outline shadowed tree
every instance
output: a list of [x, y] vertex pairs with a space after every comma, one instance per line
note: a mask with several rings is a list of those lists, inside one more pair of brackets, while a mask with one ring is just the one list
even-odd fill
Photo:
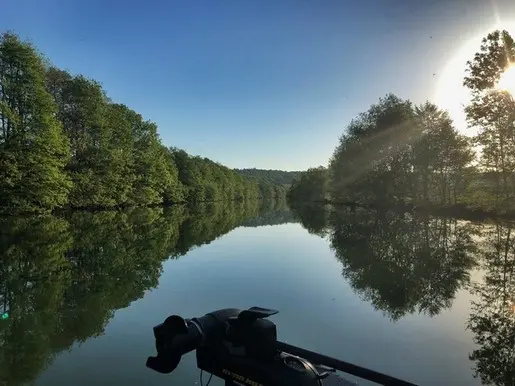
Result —
[[457, 132], [453, 125], [448, 113], [438, 109], [434, 104], [426, 103], [415, 108], [415, 122], [420, 128], [420, 136], [411, 147], [411, 159], [413, 184], [411, 184], [413, 191], [410, 195], [415, 202], [427, 203], [432, 202], [442, 205], [457, 204], [460, 196], [464, 194], [467, 188], [466, 169], [473, 159], [473, 153], [468, 139]]
[[302, 173], [299, 180], [293, 180], [292, 184], [289, 189], [287, 195], [289, 202], [301, 202], [299, 201], [312, 202], [323, 202], [327, 199], [327, 194], [329, 179], [328, 173], [326, 168], [320, 166], [316, 168], [311, 168]]
[[348, 125], [345, 133], [341, 136], [340, 141], [329, 163], [330, 185], [330, 194], [332, 199], [338, 202], [348, 202], [346, 201], [392, 203], [407, 196], [409, 191], [408, 177], [409, 167], [409, 146], [418, 135], [416, 131], [417, 126], [413, 124], [413, 110], [410, 101], [404, 101], [393, 95], [388, 95], [376, 104], [371, 106], [367, 112], [361, 114]]
[[492, 173], [495, 183], [491, 195], [494, 199], [493, 206], [498, 209], [512, 201], [515, 191], [515, 102], [512, 95], [505, 91], [497, 90], [495, 86], [502, 74], [515, 60], [515, 43], [507, 31], [494, 31], [482, 40], [480, 51], [467, 64], [467, 75], [464, 80], [464, 84], [470, 91], [472, 95], [471, 103], [465, 108], [469, 125], [479, 129], [474, 141], [481, 147], [480, 167], [483, 171]]
[[415, 107], [408, 101], [404, 101], [393, 95], [388, 95], [352, 122], [342, 136], [329, 164], [329, 189], [331, 199], [336, 202], [352, 202], [364, 204], [387, 205], [412, 203], [426, 205], [431, 204], [446, 205], [458, 203], [466, 191], [468, 180], [465, 172], [473, 159], [473, 155], [469, 141], [454, 128], [448, 115], [429, 102]]

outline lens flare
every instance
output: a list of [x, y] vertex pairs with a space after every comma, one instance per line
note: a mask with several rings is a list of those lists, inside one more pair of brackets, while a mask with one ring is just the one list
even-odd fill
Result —
[[509, 92], [512, 96], [515, 96], [515, 65], [510, 65], [501, 76], [498, 83], [497, 84], [496, 88], [500, 90]]

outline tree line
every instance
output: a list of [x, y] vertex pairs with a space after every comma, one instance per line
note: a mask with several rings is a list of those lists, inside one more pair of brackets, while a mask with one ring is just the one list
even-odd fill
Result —
[[467, 75], [463, 81], [473, 97], [465, 109], [469, 126], [477, 129], [477, 135], [470, 137], [462, 135], [455, 127], [448, 113], [429, 102], [419, 105], [390, 94], [351, 121], [342, 135], [327, 167], [311, 168], [293, 183], [287, 195], [291, 201], [330, 201], [336, 203], [378, 204], [385, 205], [410, 205], [432, 207], [464, 207], [492, 211], [514, 211], [515, 204], [515, 97], [507, 91], [495, 88], [502, 74], [515, 63], [515, 43], [507, 31], [495, 31], [483, 39], [480, 50], [466, 65]]
[[261, 180], [249, 179], [209, 159], [190, 155], [179, 149], [164, 146], [159, 137], [157, 126], [126, 106], [110, 100], [100, 83], [80, 75], [75, 75], [50, 65], [34, 47], [11, 33], [4, 33], [0, 38], [0, 212], [9, 213], [43, 211], [66, 206], [76, 208], [104, 208], [124, 206], [167, 204], [183, 202], [196, 203], [207, 201], [236, 200], [284, 196], [285, 188]]
[[258, 180], [268, 182], [269, 184], [286, 185], [290, 185], [294, 179], [299, 178], [303, 172], [299, 171], [287, 171], [270, 169], [270, 170], [252, 168], [248, 169], [233, 169], [238, 173], [242, 175], [250, 178], [254, 178]]
[[[0, 320], [0, 383], [14, 386], [32, 383], [60, 352], [70, 349], [74, 344], [104, 334], [104, 329], [116, 310], [127, 307], [130, 303], [142, 297], [146, 291], [157, 286], [164, 260], [180, 258], [193, 248], [210, 242], [240, 225], [255, 226], [292, 220], [285, 215], [285, 204], [271, 206], [258, 200], [205, 203], [193, 206], [176, 206], [161, 208], [130, 208], [124, 211], [74, 211], [64, 216], [49, 215], [33, 216], [3, 216], [0, 220], [0, 314], [9, 316]], [[273, 216], [276, 209], [279, 216]]]

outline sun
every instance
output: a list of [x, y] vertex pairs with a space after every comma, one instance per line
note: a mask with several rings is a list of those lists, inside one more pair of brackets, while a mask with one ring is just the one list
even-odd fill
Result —
[[500, 90], [509, 92], [511, 95], [515, 96], [515, 64], [514, 66], [513, 64], [508, 67], [500, 77], [500, 78], [496, 86], [497, 89]]
[[[478, 129], [468, 127], [464, 107], [470, 103], [471, 97], [470, 91], [463, 86], [463, 80], [466, 75], [466, 62], [475, 56], [473, 55], [479, 51], [482, 38], [494, 30], [500, 30], [505, 29], [515, 37], [515, 22], [511, 22], [507, 23], [498, 21], [496, 24], [472, 37], [463, 43], [462, 47], [454, 53], [446, 65], [439, 74], [434, 93], [432, 98], [438, 106], [448, 111], [454, 122], [455, 127], [463, 134], [468, 135], [475, 135]], [[498, 86], [515, 96], [515, 64], [512, 64], [502, 76], [502, 84], [499, 80]]]

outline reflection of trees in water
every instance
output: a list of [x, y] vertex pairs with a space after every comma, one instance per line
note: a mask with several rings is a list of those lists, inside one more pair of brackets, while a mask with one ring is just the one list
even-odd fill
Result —
[[331, 245], [343, 266], [342, 274], [350, 283], [356, 292], [395, 321], [404, 315], [418, 311], [432, 316], [451, 306], [456, 292], [469, 281], [469, 271], [474, 265], [472, 231], [472, 227], [455, 219], [440, 218], [388, 211], [375, 211], [357, 208], [335, 211], [330, 216], [330, 235]]
[[[49, 217], [37, 217], [3, 220], [0, 229], [0, 306], [3, 312], [9, 313], [9, 320], [0, 320], [0, 380], [12, 385], [27, 382], [47, 364], [51, 350], [50, 338], [59, 322], [58, 317], [55, 312], [61, 305], [66, 287], [72, 284], [70, 272], [63, 270], [67, 267], [66, 252], [72, 245], [72, 239], [67, 221]], [[46, 277], [44, 281], [38, 281], [38, 277]]]
[[0, 222], [0, 312], [7, 312], [10, 318], [0, 321], [0, 383], [16, 385], [32, 381], [53, 359], [58, 352], [69, 348], [76, 342], [84, 342], [90, 337], [102, 334], [107, 323], [117, 309], [126, 307], [133, 301], [142, 297], [145, 291], [156, 286], [162, 269], [162, 262], [169, 257], [176, 257], [184, 254], [194, 246], [208, 243], [249, 219], [259, 216], [259, 201], [219, 205], [208, 205], [191, 209], [176, 207], [165, 209], [138, 209], [120, 212], [111, 211], [94, 213], [76, 212], [65, 218], [49, 216], [25, 218], [3, 218]]
[[291, 211], [288, 206], [285, 198], [281, 199], [275, 200], [261, 200], [260, 211], [259, 216], [251, 216], [241, 223], [241, 226], [248, 227], [256, 227], [270, 225], [276, 225], [295, 222], [295, 220]]
[[470, 354], [470, 359], [475, 361], [475, 376], [480, 378], [485, 385], [511, 386], [515, 385], [515, 231], [510, 225], [496, 224], [495, 227], [483, 231], [484, 238], [480, 244], [480, 249], [482, 260], [482, 268], [485, 273], [484, 279], [472, 288], [478, 300], [472, 303], [471, 315], [468, 326], [474, 335], [474, 341], [479, 347]]
[[241, 224], [245, 219], [259, 215], [259, 200], [250, 201], [222, 203], [206, 203], [189, 208], [188, 215], [181, 224], [179, 235], [173, 256], [178, 256], [186, 254], [193, 246], [199, 246], [204, 244], [208, 244], [217, 238], [227, 233], [237, 226]]
[[486, 385], [515, 386], [515, 229], [505, 224], [478, 226], [454, 219], [404, 213], [358, 208], [342, 208], [328, 212], [324, 207], [296, 206], [291, 210], [309, 232], [323, 236], [329, 234], [331, 244], [336, 256], [343, 266], [342, 273], [354, 289], [363, 299], [395, 320], [409, 313], [422, 312], [432, 316], [451, 306], [456, 292], [469, 283], [469, 272], [476, 264], [476, 258], [481, 263], [485, 276], [481, 282], [473, 285], [472, 290], [478, 300], [473, 301], [468, 327], [473, 333], [478, 348], [470, 354], [470, 359], [475, 361], [475, 375]]
[[309, 233], [324, 237], [328, 230], [328, 223], [329, 211], [325, 205], [317, 204], [306, 204], [292, 203], [292, 210], [294, 217], [300, 221], [302, 225]]

